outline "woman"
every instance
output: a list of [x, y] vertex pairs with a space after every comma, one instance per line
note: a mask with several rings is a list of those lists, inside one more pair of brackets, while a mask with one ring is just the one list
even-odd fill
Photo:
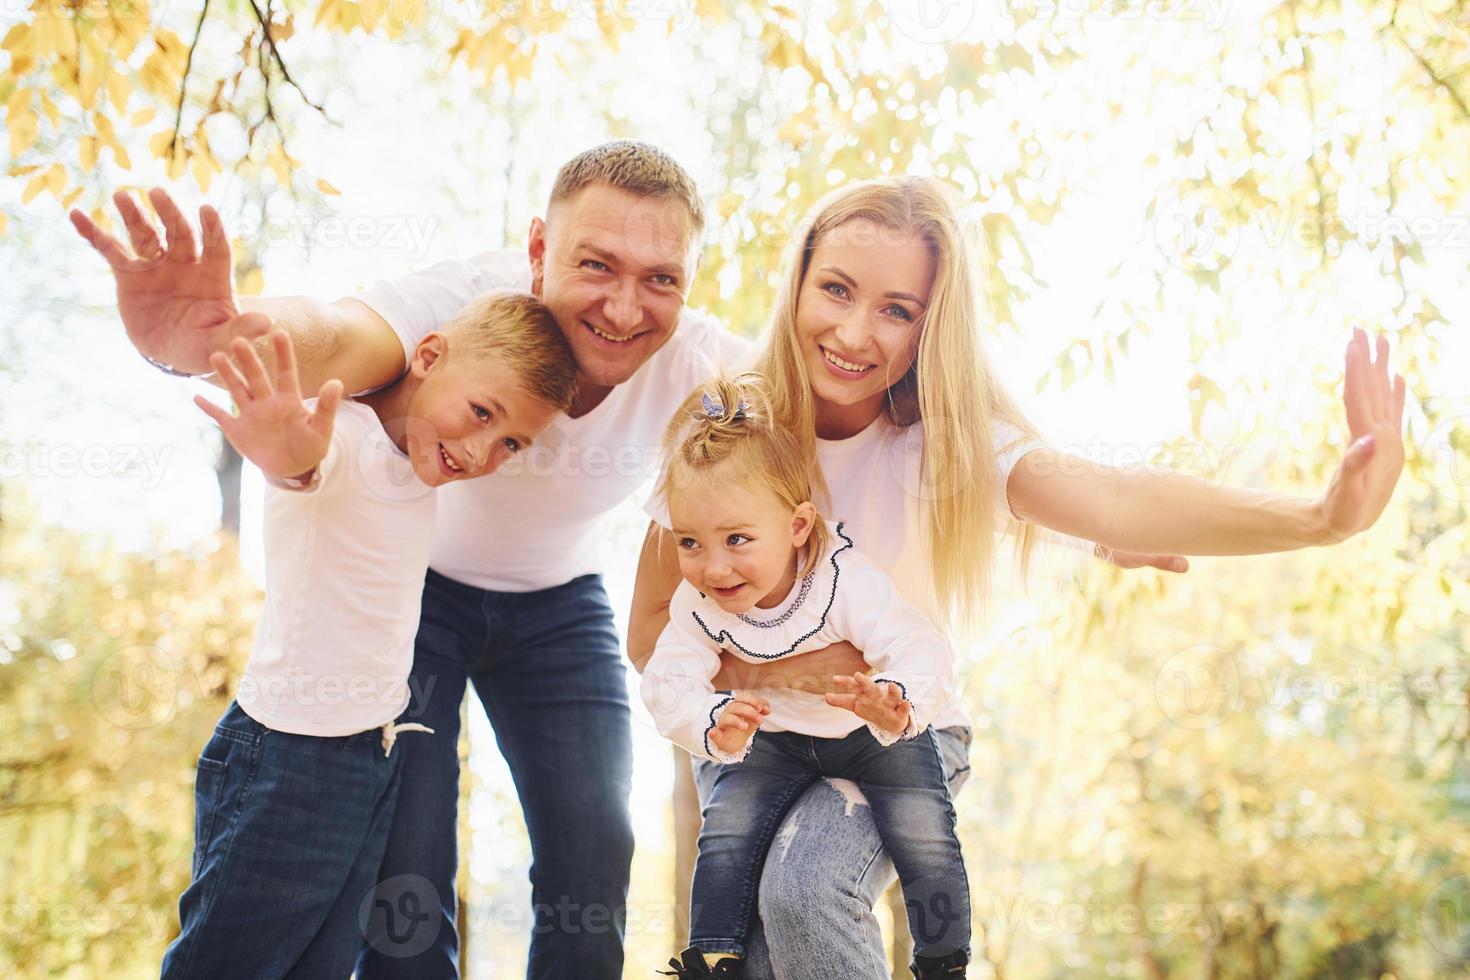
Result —
[[[1112, 468], [1046, 447], [1000, 384], [980, 346], [980, 307], [973, 262], [944, 184], [906, 176], [867, 181], [840, 189], [817, 204], [799, 230], [760, 369], [773, 381], [778, 411], [820, 464], [828, 515], [845, 522], [910, 601], [950, 628], [973, 625], [982, 618], [999, 529], [1011, 516], [1023, 523], [1016, 552], [1023, 575], [1038, 525], [1122, 551], [1187, 555], [1246, 555], [1335, 543], [1372, 525], [1387, 504], [1402, 467], [1403, 378], [1387, 375], [1388, 342], [1380, 337], [1374, 360], [1365, 333], [1356, 329], [1347, 349], [1344, 401], [1352, 441], [1326, 492], [1315, 500], [1221, 486], [1179, 472]], [[872, 906], [896, 876], [866, 807], [848, 789], [823, 782], [806, 791], [787, 815], [762, 873], [759, 925], [745, 963], [747, 978], [769, 978], [776, 962], [783, 978], [881, 978], [889, 975]], [[653, 526], [641, 556], [628, 642], [633, 661], [642, 665], [667, 620], [667, 602], [678, 579], [676, 552], [668, 532]], [[759, 669], [728, 664], [715, 684], [731, 689], [835, 675], [863, 668], [854, 650], [833, 648]], [[953, 793], [966, 776], [970, 732], [963, 716], [935, 721]], [[695, 778], [711, 779], [714, 764], [700, 763]]]

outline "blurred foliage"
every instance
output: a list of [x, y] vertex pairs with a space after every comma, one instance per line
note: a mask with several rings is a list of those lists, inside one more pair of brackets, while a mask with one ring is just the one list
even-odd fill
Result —
[[113, 977], [155, 976], [164, 945], [177, 933], [176, 899], [188, 881], [192, 845], [194, 765], [248, 656], [260, 595], [242, 572], [230, 538], [194, 553], [121, 554], [105, 542], [39, 523], [24, 488], [8, 484], [0, 540], [5, 585], [0, 586], [0, 750], [0, 905], [6, 912], [0, 936], [0, 971], [8, 976]]
[[[262, 197], [287, 191], [328, 212], [334, 186], [286, 146], [307, 114], [327, 112], [335, 72], [369, 38], [425, 45], [433, 65], [414, 85], [467, 88], [515, 124], [517, 151], [535, 146], [529, 110], [565, 97], [649, 26], [630, 12], [668, 9], [670, 49], [697, 58], [701, 77], [657, 84], [707, 122], [715, 172], [702, 180], [716, 216], [693, 299], [746, 333], [763, 326], [797, 217], [831, 186], [874, 173], [929, 172], [954, 183], [965, 199], [999, 339], [1025, 334], [1055, 348], [1036, 392], [1118, 380], [1150, 350], [1182, 348], [1187, 372], [1148, 383], [1185, 403], [1188, 432], [1147, 459], [1234, 483], [1318, 493], [1342, 453], [1341, 370], [1322, 361], [1354, 321], [1387, 333], [1410, 390], [1408, 469], [1394, 503], [1371, 533], [1338, 548], [1249, 560], [1201, 561], [1183, 579], [1098, 568], [1034, 601], [1026, 626], [970, 658], [965, 686], [976, 721], [974, 775], [959, 801], [976, 910], [977, 957], [997, 977], [1464, 977], [1470, 960], [1469, 547], [1470, 405], [1446, 346], [1457, 296], [1466, 296], [1470, 201], [1470, 18], [1463, 0], [1116, 3], [1007, 0], [938, 43], [921, 43], [877, 1], [473, 4], [388, 0], [145, 6], [140, 0], [37, 1], [3, 41], [1, 81], [13, 191], [0, 215], [35, 214], [44, 199], [97, 208], [105, 190], [163, 179], [209, 187], [223, 173]], [[0, 601], [0, 819], [6, 820], [4, 970], [14, 976], [154, 973], [188, 868], [192, 765], [245, 654], [257, 599], [227, 549], [133, 557], [36, 523], [8, 494]], [[1114, 259], [1105, 283], [1079, 282], [1043, 259], [1100, 192], [1100, 173], [1134, 172], [1141, 204], [1087, 244]], [[656, 919], [673, 854], [641, 843], [633, 892]], [[643, 976], [669, 940], [662, 918], [630, 945], [628, 976]], [[1046, 303], [1058, 292], [1086, 295], [1091, 321], [1054, 323]], [[504, 183], [549, 186], [533, 154]], [[640, 135], [615, 105], [602, 111], [613, 135]], [[247, 292], [265, 279], [252, 251]]]

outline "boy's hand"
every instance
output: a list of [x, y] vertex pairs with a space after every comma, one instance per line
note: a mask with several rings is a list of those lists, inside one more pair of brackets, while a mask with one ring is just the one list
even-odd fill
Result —
[[849, 676], [833, 676], [833, 684], [841, 693], [826, 694], [827, 703], [853, 712], [866, 721], [895, 735], [901, 735], [907, 728], [912, 708], [897, 684], [887, 682], [877, 683], [863, 673], [855, 673]]
[[709, 741], [722, 752], [728, 754], [737, 754], [753, 736], [759, 726], [761, 719], [771, 711], [769, 703], [758, 696], [746, 693], [734, 693], [734, 699], [723, 708], [716, 720], [716, 726], [709, 734]]
[[195, 404], [217, 422], [226, 437], [241, 455], [253, 461], [266, 475], [277, 478], [307, 478], [328, 452], [335, 413], [343, 392], [342, 383], [335, 379], [323, 383], [314, 412], [302, 401], [292, 347], [288, 334], [278, 330], [271, 333], [277, 366], [275, 384], [268, 378], [262, 362], [249, 342], [238, 337], [230, 343], [231, 357], [216, 351], [209, 362], [232, 396], [240, 414], [235, 416], [202, 396], [194, 396]]

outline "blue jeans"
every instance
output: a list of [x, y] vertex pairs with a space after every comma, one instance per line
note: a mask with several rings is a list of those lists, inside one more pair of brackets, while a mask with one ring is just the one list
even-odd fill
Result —
[[933, 731], [927, 729], [916, 738], [884, 748], [864, 725], [843, 738], [819, 738], [791, 732], [758, 733], [744, 762], [724, 766], [715, 778], [703, 816], [691, 896], [691, 945], [705, 952], [744, 954], [756, 910], [757, 889], [766, 856], [781, 820], [800, 795], [822, 776], [855, 779], [869, 802], [874, 822], [902, 882], [916, 953], [938, 956], [970, 947], [968, 886], [955, 827], [955, 814], [944, 779], [943, 761]]
[[[897, 876], [867, 800], [853, 782], [831, 778], [818, 780], [799, 795], [775, 831], [774, 844], [762, 867], [757, 902], [758, 917], [749, 938], [744, 962], [746, 980], [887, 980], [891, 976], [873, 907]], [[972, 734], [966, 727], [933, 730], [951, 797], [969, 777], [968, 750]], [[706, 802], [723, 767], [707, 760], [694, 760], [694, 777], [701, 801]]]
[[600, 576], [586, 575], [554, 588], [526, 593], [491, 592], [456, 582], [432, 571], [427, 574], [410, 684], [413, 700], [403, 719], [431, 726], [436, 734], [404, 739], [401, 802], [378, 877], [397, 919], [369, 928], [358, 967], [358, 980], [445, 980], [459, 976], [455, 886], [460, 708], [467, 682], [472, 684], [492, 726], [521, 801], [532, 850], [531, 880], [534, 921], [527, 972], [531, 980], [616, 980], [622, 976], [622, 945], [633, 840], [629, 802], [632, 773], [631, 722], [621, 645]]
[[344, 737], [313, 737], [266, 729], [232, 701], [199, 758], [196, 782], [195, 844], [191, 882], [179, 900], [181, 932], [167, 950], [162, 967], [163, 978], [344, 980], [350, 975], [362, 937], [359, 920], [371, 913], [374, 885], [393, 817], [403, 747], [424, 734], [404, 735], [386, 758], [379, 728]]

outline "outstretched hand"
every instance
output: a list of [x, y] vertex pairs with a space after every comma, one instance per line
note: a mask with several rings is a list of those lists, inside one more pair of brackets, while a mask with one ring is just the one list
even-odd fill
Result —
[[329, 450], [335, 414], [343, 392], [342, 383], [334, 378], [322, 384], [315, 409], [306, 406], [301, 396], [292, 346], [288, 335], [279, 329], [271, 334], [277, 365], [274, 385], [252, 345], [237, 337], [230, 345], [231, 356], [216, 352], [209, 361], [231, 395], [239, 411], [238, 417], [200, 395], [194, 397], [195, 404], [219, 424], [223, 433], [240, 454], [257, 465], [266, 475], [278, 478], [307, 478]]
[[1404, 464], [1405, 452], [1401, 434], [1406, 385], [1402, 376], [1388, 373], [1389, 343], [1381, 334], [1376, 341], [1376, 360], [1371, 352], [1367, 333], [1356, 327], [1347, 348], [1343, 399], [1351, 442], [1319, 503], [1328, 541], [1340, 541], [1369, 527], [1378, 519], [1391, 497]]
[[208, 204], [199, 209], [203, 246], [201, 254], [190, 223], [167, 192], [155, 187], [148, 196], [164, 227], [164, 238], [130, 194], [122, 190], [112, 196], [129, 234], [131, 249], [78, 210], [69, 212], [73, 226], [109, 263], [116, 282], [119, 312], [129, 339], [144, 356], [183, 372], [198, 374], [208, 372], [210, 354], [226, 350], [233, 338], [253, 339], [266, 334], [272, 323], [263, 313], [242, 313], [236, 300], [230, 244], [218, 212]]

